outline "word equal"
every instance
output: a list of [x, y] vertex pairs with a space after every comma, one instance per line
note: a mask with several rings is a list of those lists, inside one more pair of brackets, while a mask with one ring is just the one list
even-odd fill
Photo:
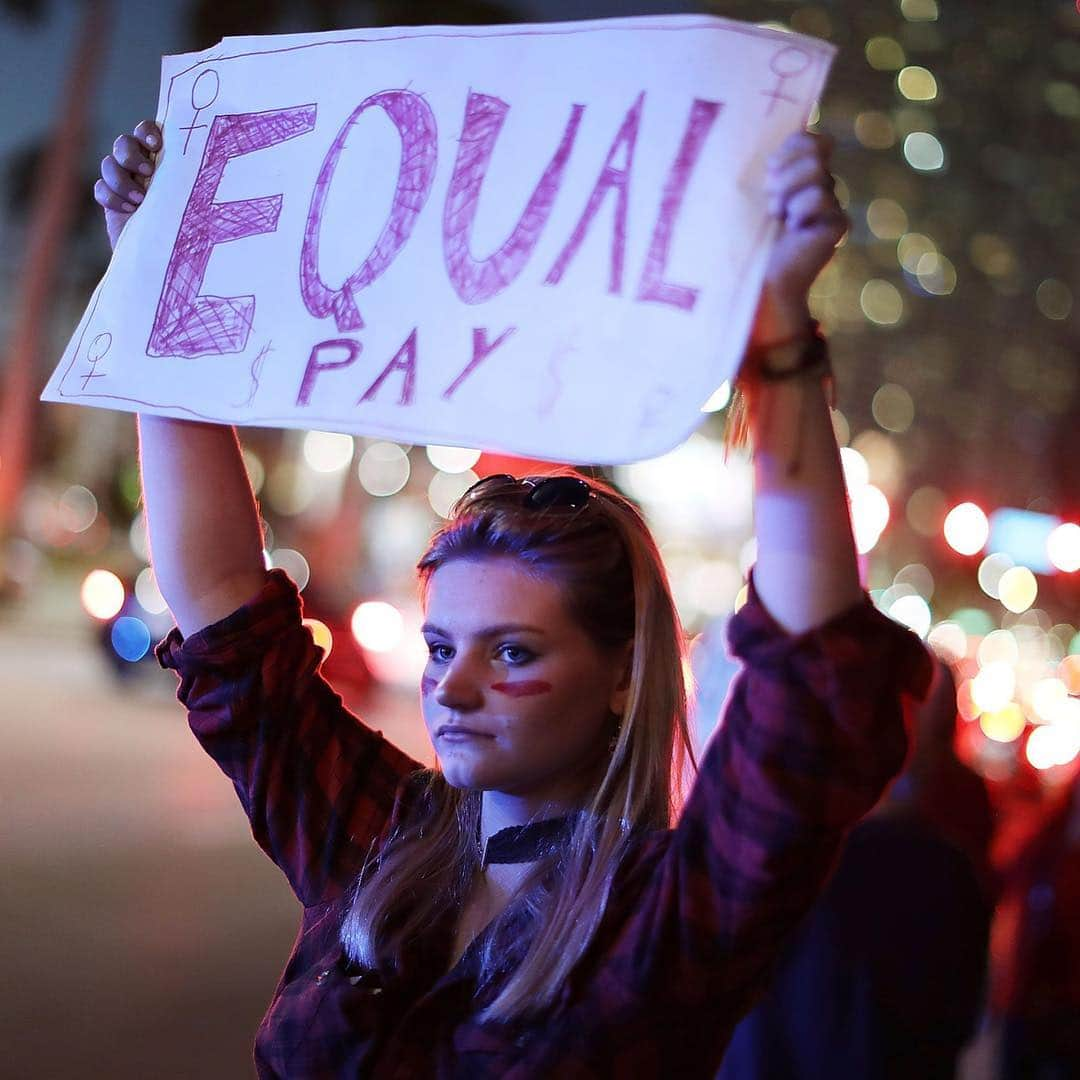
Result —
[[[305, 308], [317, 319], [333, 318], [338, 334], [353, 333], [365, 325], [355, 297], [387, 270], [408, 241], [431, 192], [437, 165], [437, 124], [431, 108], [419, 93], [397, 89], [377, 92], [360, 103], [345, 122], [324, 157], [311, 197], [300, 254], [299, 285]], [[167, 266], [146, 355], [191, 358], [244, 351], [255, 317], [256, 297], [202, 295], [200, 289], [215, 245], [276, 231], [284, 194], [219, 202], [214, 199], [229, 160], [309, 134], [316, 126], [317, 104], [215, 117]], [[499, 98], [469, 91], [454, 168], [443, 204], [443, 259], [450, 283], [463, 303], [476, 306], [499, 294], [518, 278], [539, 241], [559, 192], [586, 106], [573, 104], [561, 138], [506, 242], [485, 259], [475, 259], [468, 245], [484, 178], [510, 105]], [[337, 287], [324, 281], [319, 268], [320, 232], [327, 196], [351, 129], [368, 109], [381, 109], [396, 128], [402, 142], [395, 191], [386, 222], [365, 260]], [[690, 313], [700, 290], [664, 280], [670, 246], [689, 180], [723, 104], [695, 98], [662, 190], [657, 217], [634, 297], [637, 301], [664, 304]], [[616, 199], [608, 292], [622, 295], [630, 181], [645, 97], [643, 91], [629, 108], [615, 136], [579, 220], [542, 282], [556, 286], [563, 278], [609, 193]], [[337, 337], [314, 346], [296, 403], [306, 404], [319, 371], [352, 363], [358, 354], [355, 343]], [[406, 378], [415, 359], [415, 331], [390, 366], [362, 398], [367, 399], [394, 367]], [[476, 364], [503, 339], [489, 346], [477, 331], [472, 363], [444, 393], [447, 397]], [[345, 349], [332, 361], [328, 351]]]

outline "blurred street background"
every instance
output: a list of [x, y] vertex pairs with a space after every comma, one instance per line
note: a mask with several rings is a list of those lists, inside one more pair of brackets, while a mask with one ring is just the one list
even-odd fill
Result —
[[[1000, 896], [982, 1030], [966, 1076], [1005, 1076], [989, 1045], [1025, 1001], [1016, 957], [1030, 895], [1050, 914], [1067, 894], [1061, 875], [1080, 844], [1080, 817], [1042, 852], [1045, 881], [1009, 876], [1019, 857], [1070, 804], [1080, 762], [1080, 363], [1080, 233], [1080, 15], [1072, 0], [816, 0], [716, 0], [710, 3], [276, 0], [0, 0], [0, 971], [0, 1077], [227, 1078], [251, 1075], [251, 1042], [295, 935], [300, 910], [279, 873], [254, 845], [232, 789], [198, 748], [151, 647], [172, 625], [151, 573], [139, 497], [133, 416], [36, 401], [109, 258], [92, 184], [114, 137], [155, 112], [160, 55], [206, 47], [225, 35], [412, 23], [517, 22], [669, 12], [705, 12], [820, 36], [841, 50], [814, 125], [835, 137], [837, 188], [852, 230], [811, 293], [812, 308], [830, 339], [839, 392], [835, 416], [867, 586], [877, 606], [921, 635], [956, 674], [954, 753], [986, 788], [994, 813], [988, 852]], [[266, 527], [267, 564], [285, 567], [301, 586], [313, 631], [328, 650], [325, 673], [366, 718], [416, 757], [431, 757], [414, 699], [424, 651], [412, 578], [414, 558], [455, 497], [481, 475], [532, 470], [534, 463], [450, 447], [409, 446], [328, 432], [241, 431]], [[731, 671], [722, 649], [723, 620], [741, 601], [753, 550], [748, 459], [725, 459], [720, 443], [731, 390], [725, 383], [705, 405], [702, 428], [668, 456], [597, 472], [642, 504], [658, 537], [693, 649], [699, 741], [711, 733]], [[1080, 995], [1061, 1007], [1080, 1019]]]

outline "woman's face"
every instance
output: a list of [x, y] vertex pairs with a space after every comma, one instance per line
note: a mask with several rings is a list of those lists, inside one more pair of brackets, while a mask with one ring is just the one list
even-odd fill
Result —
[[514, 559], [502, 557], [476, 560], [456, 559], [436, 569], [429, 582], [424, 636], [430, 653], [421, 686], [423, 716], [447, 781], [455, 787], [496, 791], [524, 799], [534, 811], [545, 805], [572, 806], [588, 788], [612, 732], [611, 712], [622, 713], [627, 691], [619, 688], [628, 651], [611, 656], [598, 649], [565, 609], [560, 585], [529, 574]]

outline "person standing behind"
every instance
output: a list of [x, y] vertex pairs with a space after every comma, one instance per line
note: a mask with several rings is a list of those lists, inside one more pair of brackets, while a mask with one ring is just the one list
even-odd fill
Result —
[[737, 1026], [717, 1080], [829, 1080], [838, 1077], [878, 1080], [953, 1080], [961, 1052], [973, 1035], [984, 1004], [989, 928], [994, 903], [987, 854], [994, 820], [983, 780], [955, 757], [956, 685], [950, 668], [939, 659], [932, 692], [917, 714], [913, 753], [905, 769], [873, 812], [856, 826], [843, 848], [837, 869], [781, 963], [760, 1004]]

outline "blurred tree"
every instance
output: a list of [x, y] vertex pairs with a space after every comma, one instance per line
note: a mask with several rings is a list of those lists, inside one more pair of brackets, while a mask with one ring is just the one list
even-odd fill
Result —
[[[67, 81], [60, 99], [60, 110], [36, 179], [37, 190], [26, 235], [25, 259], [13, 308], [13, 322], [6, 348], [0, 404], [0, 542], [6, 537], [19, 503], [28, 466], [32, 411], [37, 389], [36, 371], [55, 281], [62, 263], [66, 235], [75, 212], [79, 189], [79, 162], [89, 120], [89, 111], [111, 15], [111, 0], [82, 0], [83, 17], [70, 63]], [[33, 20], [42, 17], [46, 6], [37, 0], [2, 0], [4, 8], [18, 16]], [[0, 565], [0, 586], [5, 578]]]

